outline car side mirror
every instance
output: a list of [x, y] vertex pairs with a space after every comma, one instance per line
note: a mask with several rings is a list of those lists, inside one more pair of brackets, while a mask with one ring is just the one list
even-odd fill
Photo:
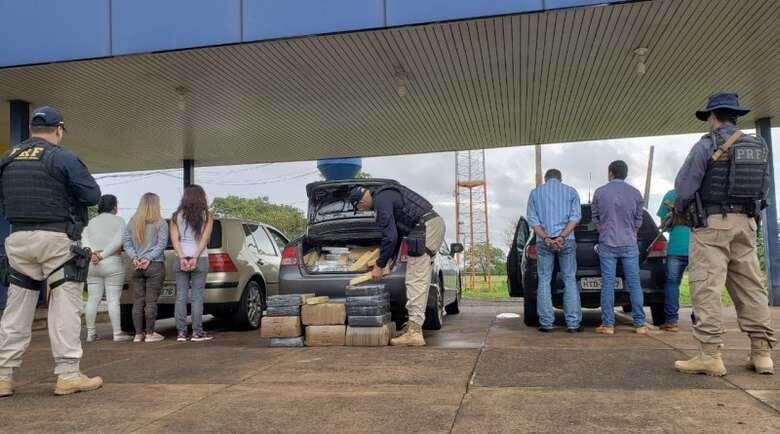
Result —
[[452, 255], [456, 254], [461, 253], [465, 250], [463, 244], [459, 243], [452, 243], [450, 246], [450, 251]]

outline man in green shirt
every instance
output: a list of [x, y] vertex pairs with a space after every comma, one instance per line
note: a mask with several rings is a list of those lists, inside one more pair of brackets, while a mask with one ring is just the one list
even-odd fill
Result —
[[669, 240], [667, 248], [667, 257], [666, 264], [667, 268], [665, 290], [665, 322], [660, 329], [670, 332], [678, 332], [679, 288], [684, 273], [688, 264], [690, 228], [682, 224], [674, 224], [670, 214], [674, 211], [675, 191], [671, 189], [664, 197], [657, 213], [663, 223], [668, 219], [672, 222], [664, 228], [669, 232]]

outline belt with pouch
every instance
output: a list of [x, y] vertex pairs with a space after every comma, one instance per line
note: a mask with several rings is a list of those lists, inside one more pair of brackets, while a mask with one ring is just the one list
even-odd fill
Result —
[[722, 214], [739, 214], [752, 215], [755, 211], [753, 206], [746, 205], [742, 204], [738, 204], [716, 205], [709, 204], [704, 206], [706, 214], [710, 216], [715, 215]]

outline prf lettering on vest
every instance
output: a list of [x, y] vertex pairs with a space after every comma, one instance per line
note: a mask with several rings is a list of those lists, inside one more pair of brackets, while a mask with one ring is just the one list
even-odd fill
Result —
[[[22, 152], [16, 156], [15, 160], [25, 160], [29, 161], [36, 160], [40, 160], [42, 157], [44, 152], [44, 148], [40, 147], [32, 147]], [[18, 151], [19, 147], [12, 149], [12, 154]]]
[[737, 162], [749, 162], [762, 163], [766, 161], [766, 153], [762, 150], [758, 149], [744, 148], [736, 148], [735, 158]]

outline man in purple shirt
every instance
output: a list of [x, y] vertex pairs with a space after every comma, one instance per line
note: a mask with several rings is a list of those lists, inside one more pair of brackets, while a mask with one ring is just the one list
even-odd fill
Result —
[[614, 292], [616, 280], [616, 270], [618, 259], [622, 264], [625, 283], [629, 290], [633, 321], [636, 333], [645, 334], [650, 330], [650, 326], [646, 324], [643, 306], [643, 296], [639, 273], [639, 251], [637, 241], [637, 233], [643, 222], [643, 198], [638, 190], [625, 182], [628, 172], [627, 164], [620, 159], [610, 164], [608, 170], [609, 183], [596, 189], [591, 207], [592, 220], [599, 232], [599, 241], [598, 250], [602, 279], [601, 299], [602, 323], [595, 332], [610, 335], [614, 335]]

